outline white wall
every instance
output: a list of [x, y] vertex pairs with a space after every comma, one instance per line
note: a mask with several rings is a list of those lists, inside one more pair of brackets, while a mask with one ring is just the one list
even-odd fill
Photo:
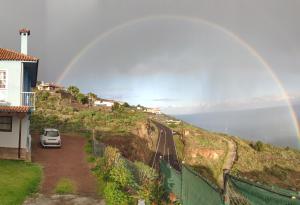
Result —
[[[17, 116], [13, 116], [12, 125], [12, 132], [1, 132], [0, 130], [0, 147], [18, 148], [19, 130], [19, 119]], [[27, 114], [22, 120], [22, 131], [21, 148], [27, 148], [26, 145], [27, 138], [29, 134], [29, 127], [30, 123], [29, 119], [29, 115]]]
[[21, 84], [22, 76], [22, 63], [17, 61], [0, 61], [0, 70], [6, 70], [7, 76], [7, 89], [0, 89], [0, 100], [3, 101], [8, 102], [9, 104], [13, 106], [17, 106], [21, 105], [21, 99], [20, 95], [22, 87], [22, 82]]

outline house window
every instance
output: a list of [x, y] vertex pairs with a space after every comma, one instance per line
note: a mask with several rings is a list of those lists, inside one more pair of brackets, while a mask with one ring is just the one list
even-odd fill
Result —
[[0, 89], [6, 89], [7, 87], [7, 75], [6, 71], [0, 70]]
[[0, 131], [5, 132], [11, 132], [12, 130], [12, 117], [10, 116], [0, 116]]

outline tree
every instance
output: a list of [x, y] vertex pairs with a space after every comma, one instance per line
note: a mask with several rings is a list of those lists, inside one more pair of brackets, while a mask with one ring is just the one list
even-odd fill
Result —
[[123, 107], [127, 107], [126, 108], [130, 107], [130, 106], [126, 101], [123, 105]]
[[91, 92], [90, 91], [87, 95], [91, 100], [95, 100], [99, 97], [97, 95]]
[[120, 106], [121, 105], [117, 102], [114, 102], [113, 106], [112, 107], [112, 111], [114, 111], [119, 110]]
[[80, 92], [79, 88], [75, 86], [69, 86], [67, 90], [67, 91], [75, 97], [77, 97], [77, 96]]
[[85, 104], [88, 103], [88, 97], [85, 95], [81, 93], [78, 93], [76, 96], [77, 101], [81, 103], [81, 104]]

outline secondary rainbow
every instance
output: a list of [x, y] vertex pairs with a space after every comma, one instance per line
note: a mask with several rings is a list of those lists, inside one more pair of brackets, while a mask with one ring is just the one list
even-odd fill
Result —
[[267, 61], [248, 43], [239, 36], [226, 28], [219, 25], [215, 23], [196, 17], [181, 16], [167, 15], [159, 15], [155, 16], [148, 16], [141, 18], [132, 20], [122, 24], [118, 25], [107, 31], [101, 34], [80, 50], [68, 64], [65, 68], [62, 73], [57, 80], [57, 83], [61, 83], [66, 76], [72, 69], [72, 68], [85, 53], [91, 48], [104, 39], [110, 35], [127, 27], [135, 25], [144, 22], [152, 20], [170, 19], [173, 20], [185, 20], [191, 22], [204, 24], [219, 31], [220, 31], [233, 39], [246, 49], [249, 53], [259, 61], [268, 72], [278, 87], [281, 94], [284, 98], [289, 110], [297, 136], [300, 140], [300, 130], [296, 113], [293, 107], [289, 97], [282, 83]]

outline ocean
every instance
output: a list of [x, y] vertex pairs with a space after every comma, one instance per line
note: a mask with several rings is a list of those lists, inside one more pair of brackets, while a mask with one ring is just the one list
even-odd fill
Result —
[[[232, 135], [238, 136], [251, 141], [261, 141], [283, 147], [287, 147], [287, 146], [300, 149], [300, 145], [299, 138], [297, 138], [297, 133], [287, 107], [276, 107], [274, 108], [264, 108], [247, 110], [237, 111], [211, 112], [194, 114], [184, 115], [176, 115], [175, 117], [189, 123], [207, 130], [226, 133]], [[295, 105], [294, 108], [298, 116], [300, 120], [300, 105]]]

